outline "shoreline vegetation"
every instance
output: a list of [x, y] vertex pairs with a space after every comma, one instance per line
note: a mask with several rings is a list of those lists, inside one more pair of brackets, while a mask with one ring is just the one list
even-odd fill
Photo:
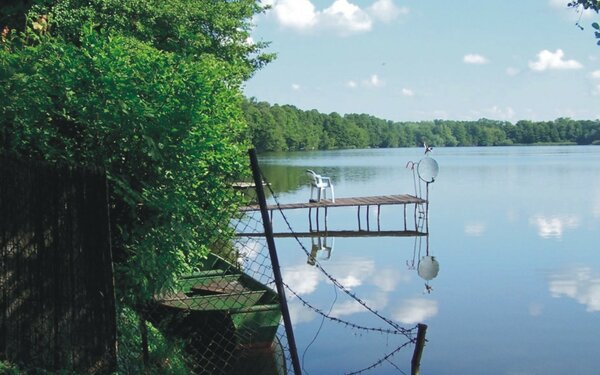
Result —
[[568, 118], [558, 118], [552, 121], [539, 121], [521, 120], [514, 123], [483, 118], [475, 121], [437, 120], [396, 122], [365, 114], [351, 114], [341, 115], [337, 113], [324, 114], [314, 110], [301, 110], [292, 105], [271, 104], [250, 98], [243, 102], [243, 109], [248, 125], [248, 136], [257, 152], [373, 148], [419, 147], [425, 143], [434, 147], [564, 145], [600, 145], [600, 120], [576, 120]]

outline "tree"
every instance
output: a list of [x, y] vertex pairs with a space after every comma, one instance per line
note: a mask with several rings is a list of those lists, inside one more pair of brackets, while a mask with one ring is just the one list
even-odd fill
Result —
[[[574, 0], [569, 2], [567, 6], [579, 9], [582, 8], [586, 10], [590, 9], [598, 13], [600, 12], [600, 0]], [[598, 38], [597, 45], [600, 45], [600, 26], [597, 22], [593, 22], [591, 25], [594, 30], [595, 36], [597, 40]], [[583, 31], [583, 27], [577, 23], [577, 24]]]
[[[244, 142], [245, 124], [241, 110], [241, 83], [268, 59], [268, 55], [256, 55], [263, 47], [246, 43], [251, 16], [261, 9], [257, 2], [248, 0], [218, 0], [207, 2], [184, 0], [144, 0], [126, 1], [104, 0], [73, 0], [35, 1], [25, 17], [28, 27], [3, 33], [0, 48], [0, 83], [4, 89], [0, 101], [0, 153], [73, 165], [105, 168], [112, 185], [113, 216], [116, 248], [120, 249], [117, 280], [121, 296], [140, 301], [173, 284], [180, 274], [193, 270], [207, 253], [216, 233], [228, 234], [228, 218], [236, 212], [237, 199], [227, 185], [243, 172], [246, 146]], [[2, 6], [3, 15], [10, 13]]]

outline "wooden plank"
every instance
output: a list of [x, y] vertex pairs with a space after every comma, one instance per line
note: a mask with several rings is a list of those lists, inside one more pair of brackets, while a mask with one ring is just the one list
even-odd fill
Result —
[[[370, 231], [363, 230], [359, 231], [339, 230], [329, 230], [327, 231], [293, 232], [295, 233], [287, 232], [274, 233], [273, 236], [277, 238], [292, 238], [296, 237], [300, 238], [323, 237], [336, 237], [349, 238], [372, 237], [405, 237], [426, 236], [426, 233], [412, 230], [402, 230], [378, 231], [374, 230]], [[264, 237], [265, 233], [238, 233], [237, 237]]]
[[238, 280], [229, 280], [221, 278], [219, 279], [205, 280], [201, 283], [196, 284], [192, 287], [192, 291], [199, 292], [206, 291], [216, 293], [240, 293], [247, 290]]
[[216, 283], [222, 284], [233, 283], [238, 281], [240, 277], [240, 274], [216, 274], [213, 276], [206, 275], [206, 276], [187, 277], [180, 279], [178, 284], [179, 290], [186, 292], [191, 291], [195, 289], [201, 289], [204, 287], [210, 288], [206, 290], [210, 290], [211, 286]]
[[265, 292], [261, 291], [246, 292], [226, 294], [220, 294], [201, 296], [188, 296], [183, 293], [179, 293], [170, 295], [157, 301], [160, 305], [195, 311], [234, 311], [252, 306], [258, 303], [258, 302]]
[[[402, 194], [400, 195], [372, 196], [368, 197], [359, 197], [337, 198], [334, 203], [330, 200], [322, 200], [319, 202], [292, 203], [276, 205], [269, 205], [266, 209], [271, 210], [279, 209], [284, 210], [296, 209], [315, 208], [347, 207], [373, 205], [396, 205], [419, 204], [426, 203], [426, 200], [407, 194]], [[251, 205], [240, 208], [241, 212], [258, 211], [260, 208], [256, 205]]]

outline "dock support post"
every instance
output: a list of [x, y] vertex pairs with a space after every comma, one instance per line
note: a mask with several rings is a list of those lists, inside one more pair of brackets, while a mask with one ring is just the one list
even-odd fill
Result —
[[418, 222], [417, 217], [418, 205], [416, 202], [414, 205], [414, 217], [415, 227], [415, 231], [418, 232]]
[[358, 227], [358, 231], [361, 231], [361, 227], [360, 210], [361, 206], [359, 204], [357, 207], [357, 211]]
[[301, 375], [302, 373], [295, 340], [293, 330], [290, 314], [288, 306], [279, 262], [274, 240], [272, 227], [268, 214], [266, 200], [262, 184], [262, 177], [259, 168], [255, 150], [250, 148], [249, 154], [253, 177], [256, 185], [256, 191], [262, 217], [264, 230], [271, 260], [275, 282], [280, 302], [282, 315], [290, 352], [291, 359], [295, 375]]
[[427, 324], [423, 324], [419, 323], [418, 326], [418, 330], [416, 342], [411, 363], [411, 375], [420, 375], [420, 364], [421, 358], [425, 343], [425, 337], [427, 328]]
[[378, 231], [382, 230], [380, 228], [380, 217], [381, 205], [378, 205], [377, 208], [377, 227]]
[[370, 229], [369, 215], [370, 213], [370, 207], [371, 206], [367, 205], [366, 210], [366, 215], [367, 231], [371, 230]]

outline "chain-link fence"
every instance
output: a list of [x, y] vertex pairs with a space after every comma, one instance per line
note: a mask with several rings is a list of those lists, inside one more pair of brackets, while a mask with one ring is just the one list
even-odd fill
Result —
[[[265, 230], [261, 217], [240, 213], [232, 219], [225, 216], [212, 222], [218, 223], [228, 219], [232, 233], [263, 233], [258, 237], [218, 235], [222, 227], [201, 228], [205, 231], [215, 231], [215, 235], [205, 236], [216, 239], [207, 246], [212, 250], [207, 258], [195, 271], [180, 278], [175, 288], [156, 294], [151, 302], [141, 307], [120, 307], [118, 311], [119, 333], [119, 371], [124, 374], [155, 373], [213, 375], [211, 374], [269, 375], [294, 373], [293, 354], [283, 321], [282, 308], [285, 304], [277, 290], [272, 262], [264, 234]], [[231, 187], [246, 205], [257, 203], [256, 187], [249, 173], [247, 179], [232, 182]]]
[[[68, 183], [55, 184], [43, 180], [64, 176], [53, 169], [34, 170], [18, 165], [11, 170], [1, 163], [0, 208], [2, 214], [0, 288], [0, 373], [7, 368], [6, 360], [19, 365], [28, 373], [39, 367], [50, 371], [67, 370], [73, 373], [164, 374], [242, 374], [262, 375], [297, 374], [301, 372], [285, 295], [331, 322], [340, 324], [354, 331], [382, 333], [399, 337], [398, 344], [363, 368], [350, 373], [362, 373], [391, 361], [395, 355], [416, 341], [417, 326], [405, 328], [383, 315], [347, 288], [314, 259], [310, 262], [345, 296], [371, 313], [380, 324], [369, 327], [335, 316], [308, 300], [281, 279], [268, 218], [263, 202], [259, 199], [264, 187], [276, 207], [279, 203], [269, 184], [254, 164], [254, 178], [232, 182], [231, 186], [246, 205], [255, 208], [241, 211], [232, 219], [227, 213], [211, 227], [200, 228], [211, 233], [210, 254], [193, 272], [179, 277], [175, 287], [166, 288], [142, 305], [128, 305], [121, 301], [115, 305], [109, 242], [108, 210], [105, 179], [102, 175], [83, 172], [66, 174]], [[297, 248], [310, 259], [311, 255], [297, 236]], [[228, 221], [232, 232], [222, 234], [223, 220]], [[292, 234], [294, 230], [284, 213], [280, 212]], [[15, 174], [15, 169], [30, 171], [23, 174]]]
[[115, 305], [111, 261], [106, 179], [102, 172], [68, 168], [1, 158], [0, 163], [0, 372], [7, 372], [5, 360], [33, 372], [39, 369], [54, 371], [66, 369], [79, 373], [94, 374], [110, 373], [116, 369], [116, 346]]

